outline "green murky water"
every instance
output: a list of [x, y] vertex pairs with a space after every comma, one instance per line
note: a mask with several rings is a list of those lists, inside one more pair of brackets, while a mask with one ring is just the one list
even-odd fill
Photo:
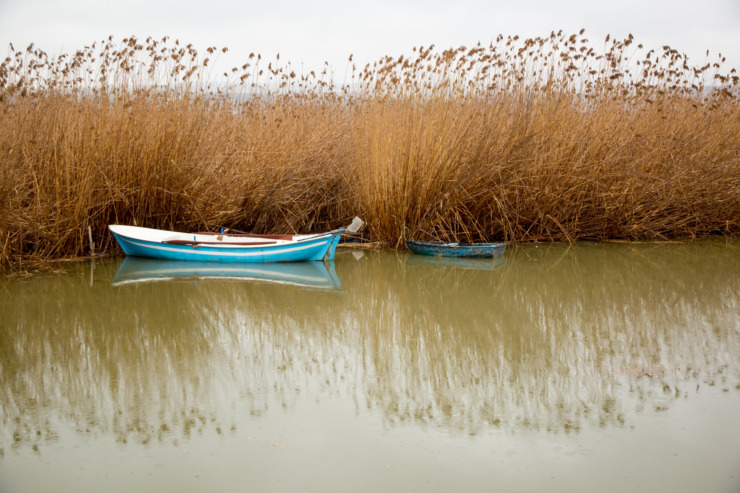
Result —
[[63, 272], [0, 281], [0, 492], [173, 491], [608, 491], [735, 492], [740, 480], [740, 243], [720, 240], [675, 244], [594, 244], [531, 246], [508, 249], [504, 261], [444, 262], [403, 254], [341, 250], [333, 264], [302, 264], [275, 266], [216, 266], [115, 259], [63, 266]]

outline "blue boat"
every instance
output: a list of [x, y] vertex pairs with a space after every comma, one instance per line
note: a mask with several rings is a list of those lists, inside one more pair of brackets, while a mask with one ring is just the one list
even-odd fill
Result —
[[341, 235], [346, 229], [341, 228], [325, 233], [309, 235], [262, 235], [240, 234], [198, 233], [186, 233], [122, 225], [110, 225], [109, 228], [126, 255], [172, 260], [219, 262], [252, 262], [250, 263], [332, 260]]
[[505, 243], [451, 243], [407, 240], [406, 245], [413, 253], [423, 255], [431, 256], [454, 257], [481, 258], [488, 258], [503, 255], [506, 245]]
[[173, 281], [208, 281], [213, 280], [226, 281], [230, 280], [235, 281], [264, 282], [327, 290], [339, 290], [341, 286], [334, 269], [333, 262], [305, 262], [252, 264], [225, 262], [175, 261], [131, 256], [124, 259], [111, 282], [113, 286], [122, 286], [132, 284]]

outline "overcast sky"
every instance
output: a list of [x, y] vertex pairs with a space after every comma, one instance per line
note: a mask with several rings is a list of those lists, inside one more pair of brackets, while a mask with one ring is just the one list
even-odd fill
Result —
[[323, 61], [329, 61], [337, 73], [345, 70], [350, 53], [360, 66], [386, 55], [410, 54], [414, 46], [435, 44], [438, 49], [491, 42], [499, 34], [527, 37], [548, 35], [554, 29], [576, 34], [582, 27], [594, 47], [601, 47], [607, 33], [622, 39], [632, 32], [637, 43], [657, 48], [667, 44], [688, 55], [693, 63], [703, 64], [707, 48], [714, 57], [720, 52], [727, 57], [726, 68], [740, 67], [740, 0], [554, 0], [482, 0], [421, 1], [385, 0], [358, 2], [327, 0], [240, 1], [236, 0], [0, 0], [0, 44], [5, 51], [11, 41], [17, 49], [33, 42], [49, 54], [69, 52], [113, 35], [118, 41], [131, 34], [141, 38], [169, 36], [194, 45], [201, 51], [212, 45], [231, 49], [222, 62], [237, 66], [244, 62], [251, 51], [271, 59], [280, 52], [281, 58], [310, 69], [319, 68]]

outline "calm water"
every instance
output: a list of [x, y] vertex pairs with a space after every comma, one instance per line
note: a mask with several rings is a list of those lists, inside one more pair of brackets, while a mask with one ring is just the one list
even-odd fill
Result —
[[502, 262], [438, 263], [406, 254], [341, 251], [333, 263], [286, 266], [204, 266], [115, 259], [62, 266], [60, 272], [0, 281], [0, 492], [189, 491], [606, 491], [735, 492], [740, 490], [740, 242], [710, 241], [681, 244], [585, 244], [511, 248]]

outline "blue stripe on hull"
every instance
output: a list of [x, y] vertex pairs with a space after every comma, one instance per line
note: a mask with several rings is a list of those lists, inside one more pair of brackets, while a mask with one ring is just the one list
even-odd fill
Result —
[[333, 259], [336, 245], [341, 234], [337, 232], [314, 240], [308, 240], [303, 242], [264, 247], [240, 248], [217, 248], [199, 245], [195, 248], [189, 245], [166, 244], [131, 238], [114, 233], [113, 234], [126, 255], [173, 260], [233, 262], [251, 262], [256, 263], [305, 261]]

